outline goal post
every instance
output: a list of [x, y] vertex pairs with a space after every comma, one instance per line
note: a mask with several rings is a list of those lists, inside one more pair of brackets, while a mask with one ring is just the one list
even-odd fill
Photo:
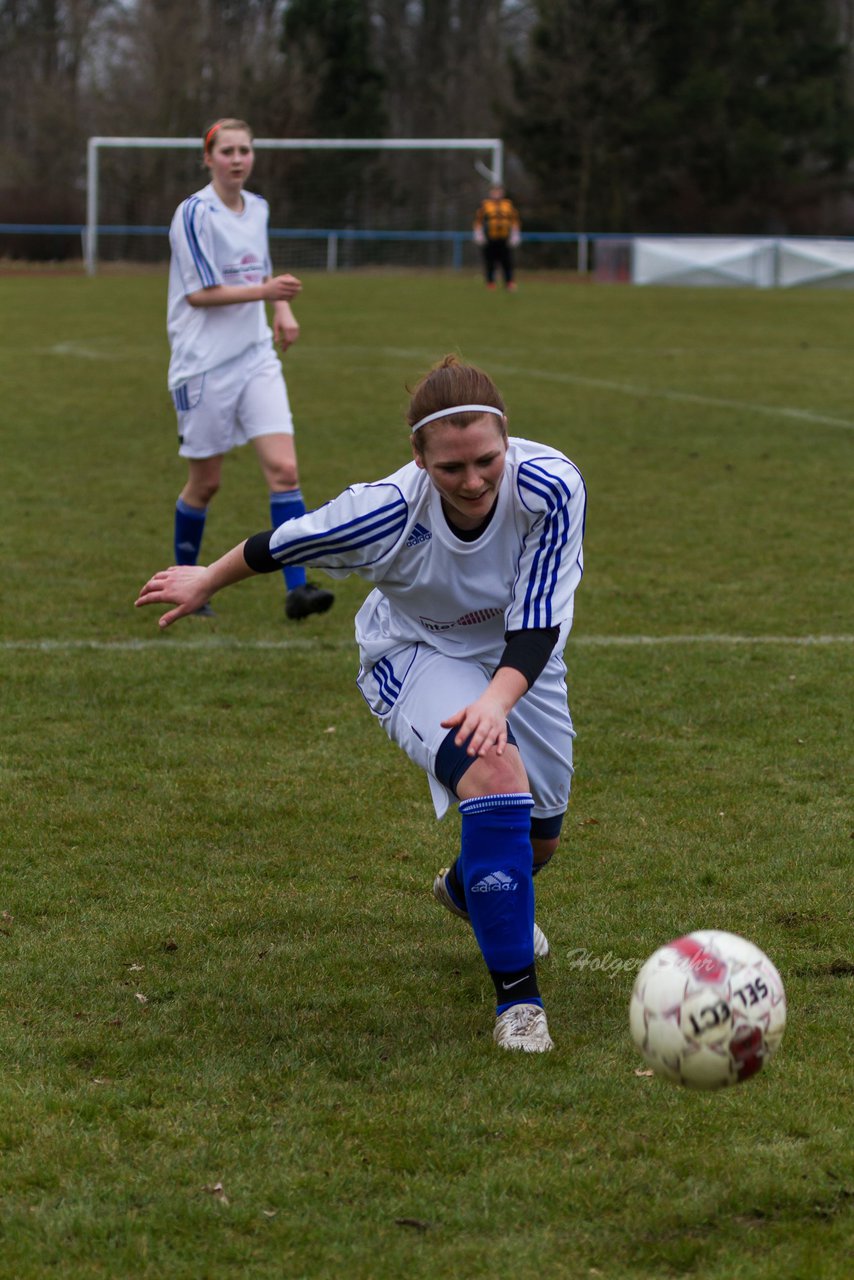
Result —
[[[256, 138], [253, 142], [254, 150], [325, 151], [467, 151], [489, 155], [488, 165], [476, 160], [474, 166], [481, 175], [494, 183], [503, 183], [504, 159], [503, 141], [496, 138], [306, 139]], [[99, 253], [100, 155], [105, 149], [202, 150], [199, 137], [192, 138], [93, 136], [88, 139], [87, 149], [86, 202], [86, 224], [84, 254], [87, 275], [96, 274]]]

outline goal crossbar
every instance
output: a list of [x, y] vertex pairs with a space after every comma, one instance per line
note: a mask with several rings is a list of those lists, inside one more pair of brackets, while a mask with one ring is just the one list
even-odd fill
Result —
[[[307, 139], [255, 138], [252, 146], [257, 150], [449, 150], [487, 151], [490, 155], [489, 173], [493, 182], [502, 183], [504, 161], [502, 140], [497, 138], [476, 138], [326, 139]], [[95, 275], [98, 255], [99, 151], [108, 148], [167, 149], [200, 149], [199, 138], [94, 136], [87, 140], [87, 209], [85, 243], [85, 264], [88, 275]]]

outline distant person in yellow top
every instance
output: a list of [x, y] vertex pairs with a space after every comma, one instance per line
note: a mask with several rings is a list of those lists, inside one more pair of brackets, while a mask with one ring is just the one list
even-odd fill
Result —
[[487, 288], [495, 289], [496, 268], [501, 267], [505, 285], [508, 290], [515, 290], [513, 250], [520, 242], [520, 216], [514, 204], [506, 195], [502, 185], [496, 183], [490, 187], [489, 196], [481, 202], [474, 219], [474, 242], [482, 247]]

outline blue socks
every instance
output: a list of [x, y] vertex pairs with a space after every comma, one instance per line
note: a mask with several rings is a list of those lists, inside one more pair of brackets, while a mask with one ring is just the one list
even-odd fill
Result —
[[[305, 514], [306, 510], [301, 490], [297, 488], [289, 491], [270, 493], [270, 511], [272, 525], [274, 529], [288, 521]], [[287, 591], [306, 583], [305, 569], [301, 566], [288, 566], [283, 569], [283, 573]]]
[[[175, 563], [179, 565], [194, 565], [198, 562], [208, 508], [198, 508], [191, 506], [179, 497], [176, 504], [174, 526], [174, 545]], [[271, 521], [274, 528], [305, 513], [306, 509], [300, 489], [270, 494], [270, 505]], [[289, 566], [283, 570], [287, 589], [302, 585], [306, 582], [305, 569], [300, 566]]]
[[534, 908], [533, 855], [530, 837], [530, 818], [533, 801], [530, 793], [479, 796], [462, 802], [459, 807], [462, 820], [461, 851], [455, 870], [462, 883], [465, 903], [477, 941], [495, 985], [499, 1014], [510, 1005], [521, 1002], [542, 1004], [536, 982], [533, 943]]
[[179, 497], [176, 504], [174, 524], [174, 545], [175, 563], [179, 565], [195, 565], [198, 561], [205, 525], [207, 509], [192, 507]]

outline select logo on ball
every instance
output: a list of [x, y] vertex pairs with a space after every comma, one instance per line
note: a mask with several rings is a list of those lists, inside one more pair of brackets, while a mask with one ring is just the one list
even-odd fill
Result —
[[664, 1078], [694, 1089], [713, 1090], [742, 1082], [758, 1073], [779, 1047], [786, 1025], [786, 999], [782, 981], [773, 963], [758, 946], [737, 935], [717, 930], [704, 930], [684, 936], [660, 948], [646, 962], [637, 975], [630, 1003], [630, 1031], [635, 1045], [651, 1068]]

